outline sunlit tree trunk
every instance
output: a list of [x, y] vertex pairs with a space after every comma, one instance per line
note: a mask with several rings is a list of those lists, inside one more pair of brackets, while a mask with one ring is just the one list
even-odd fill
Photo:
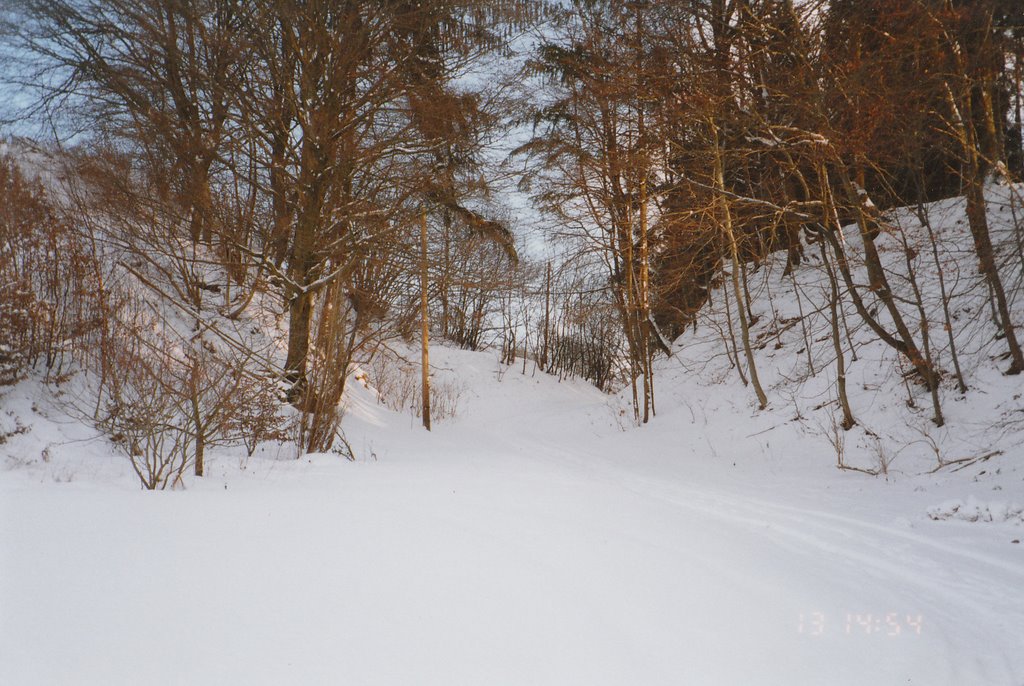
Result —
[[421, 324], [421, 381], [422, 403], [422, 424], [429, 432], [431, 428], [430, 387], [429, 336], [428, 247], [427, 218], [426, 211], [422, 210], [420, 217], [420, 282], [421, 300], [420, 304]]

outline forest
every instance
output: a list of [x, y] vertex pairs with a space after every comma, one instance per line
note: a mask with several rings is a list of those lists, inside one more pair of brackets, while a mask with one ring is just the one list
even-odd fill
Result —
[[[549, 375], [580, 377], [609, 392], [629, 387], [634, 420], [645, 424], [656, 415], [656, 358], [668, 356], [720, 290], [726, 317], [719, 348], [763, 410], [773, 401], [759, 377], [752, 292], [809, 267], [829, 285], [800, 302], [807, 371], [832, 370], [834, 415], [844, 431], [858, 423], [846, 389], [847, 369], [857, 354], [851, 331], [863, 331], [892, 350], [911, 404], [922, 403], [938, 427], [951, 396], [967, 392], [953, 305], [958, 297], [980, 292], [986, 336], [998, 339], [1004, 374], [1024, 371], [1015, 310], [1024, 271], [1024, 229], [1015, 214], [1009, 236], [988, 221], [986, 184], [1011, 185], [1024, 171], [1021, 129], [1024, 9], [1011, 0], [707, 0], [452, 1], [18, 0], [4, 9], [3, 66], [11, 138], [2, 167], [0, 369], [7, 385], [40, 371], [54, 385], [78, 373], [90, 380], [76, 410], [122, 448], [147, 488], [166, 487], [188, 470], [202, 476], [208, 447], [292, 440], [300, 453], [346, 450], [339, 407], [354, 364], [376, 364], [378, 386], [404, 387], [398, 397], [430, 427], [432, 405], [445, 402], [429, 389], [430, 337], [467, 349], [498, 348], [505, 364], [527, 361]], [[962, 196], [977, 278], [952, 265], [929, 220], [931, 202]], [[888, 212], [910, 207], [930, 236], [923, 249]], [[395, 341], [420, 342], [421, 393], [412, 392], [414, 361], [394, 350]], [[827, 315], [827, 336], [814, 336], [803, 310]], [[771, 276], [761, 265], [784, 253], [785, 270]]]

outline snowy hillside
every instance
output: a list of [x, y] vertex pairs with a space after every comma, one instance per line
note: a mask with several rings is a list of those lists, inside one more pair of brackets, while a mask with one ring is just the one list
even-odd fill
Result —
[[[925, 207], [935, 238], [935, 251], [917, 214], [908, 209], [895, 210], [885, 218], [894, 231], [878, 237], [878, 248], [897, 296], [904, 295], [899, 307], [916, 335], [921, 335], [920, 317], [913, 305], [906, 258], [909, 253], [926, 318], [937, 372], [944, 425], [936, 426], [927, 388], [915, 377], [905, 358], [881, 342], [847, 302], [842, 333], [846, 363], [847, 387], [856, 427], [842, 431], [836, 389], [835, 353], [831, 341], [827, 279], [815, 246], [806, 246], [804, 265], [784, 277], [785, 256], [780, 254], [748, 274], [756, 365], [770, 400], [767, 411], [756, 411], [756, 398], [734, 367], [740, 353], [730, 351], [724, 288], [713, 291], [694, 328], [675, 341], [674, 356], [661, 360], [655, 376], [659, 391], [658, 423], [702, 427], [705, 449], [714, 454], [733, 451], [787, 465], [805, 455], [809, 464], [830, 464], [892, 476], [919, 474], [939, 469], [987, 473], [1019, 464], [1024, 436], [1024, 391], [1020, 376], [1003, 374], [1009, 365], [998, 327], [993, 323], [988, 294], [973, 257], [962, 199], [951, 199]], [[1007, 262], [1014, 262], [1022, 244], [1018, 218], [1023, 211], [1020, 186], [993, 185], [988, 188], [989, 222]], [[950, 340], [954, 343], [967, 391], [958, 391]], [[848, 251], [860, 254], [856, 225], [846, 227]], [[1024, 274], [1007, 266], [1007, 277], [1016, 294]], [[944, 284], [952, 326], [946, 331], [940, 283]], [[1013, 308], [1017, 322], [1024, 318], [1024, 303], [1018, 294]], [[892, 322], [878, 301], [872, 311], [890, 328]], [[901, 245], [898, 233], [906, 237], [908, 246]]]

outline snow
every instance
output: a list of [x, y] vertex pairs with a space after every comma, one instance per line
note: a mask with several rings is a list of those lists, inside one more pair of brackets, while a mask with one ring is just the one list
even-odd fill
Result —
[[[466, 388], [465, 413], [427, 435], [411, 420], [376, 403], [372, 393], [355, 383], [345, 424], [358, 461], [323, 455], [296, 460], [272, 453], [246, 461], [224, 455], [210, 463], [211, 475], [181, 491], [150, 493], [135, 491], [130, 473], [95, 455], [101, 471], [89, 474], [84, 460], [55, 487], [58, 473], [98, 446], [95, 441], [51, 448], [51, 458], [4, 472], [0, 485], [0, 684], [236, 683], [495, 684], [888, 684], [1017, 684], [1024, 674], [1020, 627], [1024, 625], [1024, 550], [1020, 523], [932, 521], [928, 507], [968, 488], [980, 498], [993, 488], [991, 478], [968, 483], [951, 473], [883, 480], [839, 471], [795, 441], [759, 456], [714, 441], [736, 417], [722, 413], [688, 425], [679, 415], [639, 431], [619, 428], [621, 402], [580, 383], [504, 368], [489, 354], [437, 349], [438, 375], [458, 375]], [[998, 480], [1001, 499], [1021, 498], [1023, 473], [1008, 459]], [[38, 432], [68, 431], [46, 423], [36, 409]], [[11, 438], [26, 445], [35, 432]]]
[[928, 508], [927, 513], [932, 520], [958, 519], [971, 522], [1012, 522], [1016, 524], [1024, 524], [1024, 506], [1008, 503], [1003, 501], [979, 502], [973, 497], [969, 497], [966, 502], [956, 499]]
[[[83, 391], [73, 379], [53, 393], [32, 379], [4, 391], [0, 430], [0, 684], [639, 684], [896, 684], [1020, 686], [1024, 681], [1024, 522], [1024, 468], [1019, 378], [1006, 377], [983, 315], [968, 317], [976, 290], [960, 287], [962, 360], [971, 390], [962, 398], [944, 384], [945, 428], [934, 427], [921, 389], [912, 408], [890, 351], [855, 328], [858, 361], [850, 361], [850, 400], [860, 425], [836, 434], [828, 340], [817, 344], [813, 378], [802, 365], [800, 324], [780, 330], [797, 309], [793, 287], [776, 262], [753, 275], [758, 363], [772, 403], [763, 413], [722, 355], [714, 303], [656, 374], [658, 415], [649, 426], [634, 427], [627, 394], [607, 396], [586, 384], [500, 364], [493, 353], [431, 348], [435, 382], [452, 388], [459, 414], [426, 433], [412, 415], [388, 409], [364, 383], [350, 383], [344, 426], [356, 460], [328, 454], [296, 458], [291, 447], [265, 443], [251, 459], [236, 449], [208, 454], [207, 475], [173, 491], [141, 492], [129, 466], [97, 432], [70, 414], [68, 399]], [[954, 256], [957, 202], [935, 208]], [[813, 267], [796, 273], [806, 308], [822, 285]], [[827, 312], [807, 316], [812, 338], [821, 337]], [[836, 469], [840, 448], [847, 465], [879, 474]], [[936, 335], [936, 353], [944, 366], [944, 342]]]

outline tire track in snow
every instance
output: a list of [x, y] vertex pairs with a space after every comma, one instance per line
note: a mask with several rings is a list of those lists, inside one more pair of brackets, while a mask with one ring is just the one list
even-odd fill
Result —
[[[931, 634], [951, 650], [965, 632], [974, 636], [977, 645], [991, 644], [994, 631], [1011, 637], [1024, 623], [1024, 598], [1019, 590], [1024, 582], [1024, 569], [977, 551], [962, 550], [922, 535], [898, 530], [883, 525], [812, 508], [784, 505], [736, 495], [717, 487], [712, 491], [642, 476], [606, 461], [590, 459], [579, 451], [558, 446], [556, 441], [540, 439], [533, 441], [535, 458], [551, 465], [567, 461], [588, 477], [613, 484], [640, 497], [655, 498], [761, 541], [767, 536], [774, 546], [838, 572], [852, 562], [869, 583], [862, 580], [850, 591], [868, 590], [876, 602], [913, 603], [930, 618]], [[1019, 677], [1021, 665], [1011, 665], [1009, 652], [996, 652], [974, 666], [992, 676], [992, 683], [1011, 683], [1010, 679]], [[778, 567], [778, 559], [769, 562]]]

